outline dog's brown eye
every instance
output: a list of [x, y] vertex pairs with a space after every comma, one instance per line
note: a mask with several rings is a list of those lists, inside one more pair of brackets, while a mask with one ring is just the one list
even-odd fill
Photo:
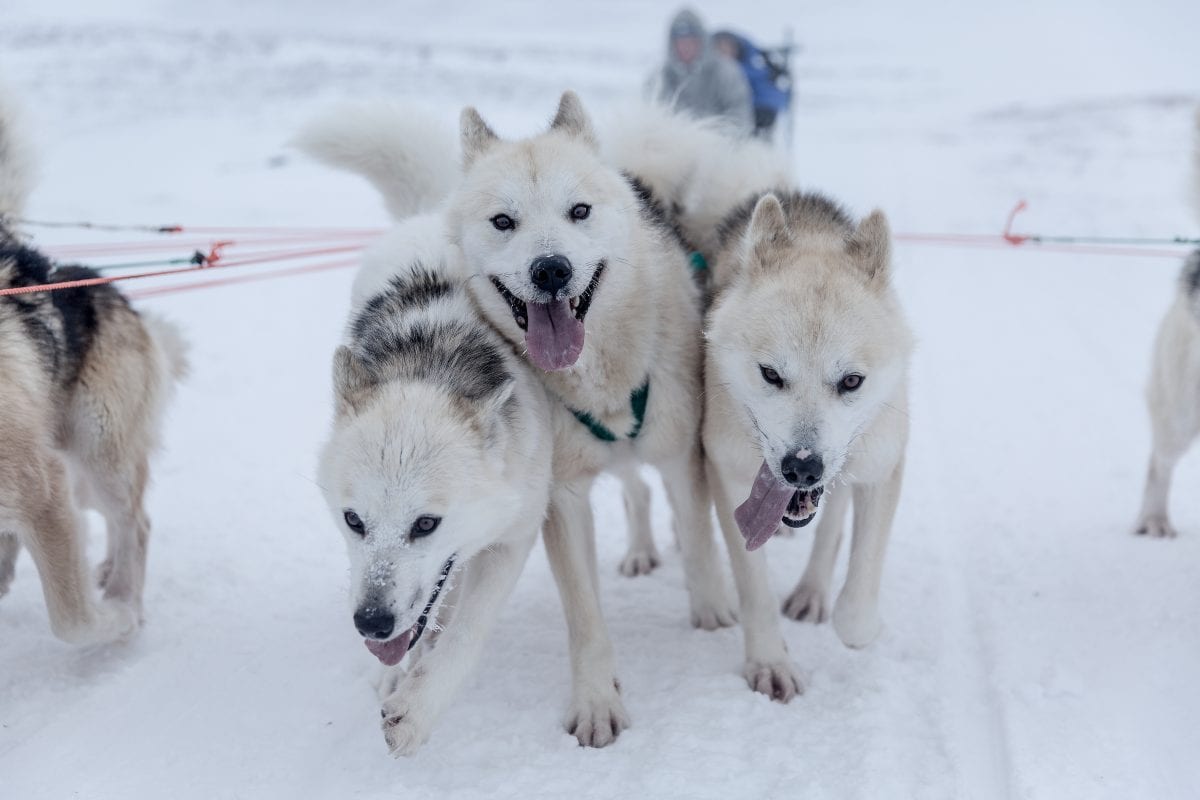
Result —
[[760, 372], [764, 380], [771, 385], [782, 388], [783, 384], [783, 380], [776, 370], [770, 367], [760, 364]]
[[354, 532], [361, 536], [365, 536], [365, 524], [356, 512], [347, 508], [344, 512], [344, 520], [347, 526]]
[[838, 387], [839, 393], [853, 392], [859, 389], [863, 383], [865, 379], [863, 375], [855, 373], [851, 373], [844, 376], [839, 383]]
[[585, 220], [589, 217], [591, 209], [591, 205], [580, 203], [573, 206], [570, 211], [570, 216], [573, 221], [578, 221]]
[[489, 220], [498, 231], [508, 231], [514, 229], [516, 224], [514, 220], [509, 216], [505, 214], [497, 214]]
[[410, 532], [411, 538], [420, 538], [428, 535], [435, 531], [441, 522], [441, 518], [429, 515], [425, 515], [420, 517], [414, 522]]

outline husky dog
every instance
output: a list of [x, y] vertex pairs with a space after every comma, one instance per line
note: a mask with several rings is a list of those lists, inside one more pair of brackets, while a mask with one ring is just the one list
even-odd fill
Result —
[[[355, 625], [369, 649], [383, 664], [395, 667], [424, 636], [440, 629], [435, 646], [416, 652], [406, 673], [396, 671], [384, 681], [383, 728], [391, 752], [407, 756], [426, 741], [436, 720], [479, 659], [489, 629], [515, 583], [545, 517], [549, 491], [552, 436], [548, 399], [538, 379], [473, 309], [452, 249], [442, 243], [440, 259], [427, 260], [444, 240], [439, 220], [420, 216], [373, 252], [376, 264], [392, 261], [392, 277], [381, 289], [358, 305], [351, 318], [346, 344], [338, 348], [334, 361], [335, 414], [332, 433], [320, 456], [320, 484], [350, 552]], [[411, 244], [422, 225], [426, 230], [424, 258], [414, 259]], [[454, 582], [455, 599], [446, 603]]]
[[[1200, 249], [1190, 255], [1183, 268], [1176, 297], [1161, 324], [1157, 337], [1146, 397], [1153, 430], [1153, 448], [1147, 476], [1142, 507], [1135, 529], [1137, 534], [1158, 537], [1175, 537], [1176, 532], [1169, 522], [1168, 497], [1171, 476], [1178, 461], [1200, 432]], [[1196, 208], [1200, 212], [1200, 111], [1196, 117], [1194, 178]]]
[[781, 191], [752, 199], [727, 219], [719, 232], [723, 245], [713, 262], [714, 298], [707, 322], [706, 406], [703, 436], [718, 514], [730, 552], [740, 597], [746, 649], [745, 676], [753, 689], [787, 703], [802, 687], [779, 630], [762, 547], [782, 524], [794, 528], [811, 523], [822, 495], [826, 499], [810, 561], [801, 580], [783, 607], [792, 619], [822, 622], [828, 617], [828, 593], [847, 508], [854, 502], [854, 527], [849, 572], [832, 614], [834, 627], [844, 644], [858, 648], [871, 642], [880, 628], [877, 605], [885, 549], [900, 490], [908, 431], [907, 380], [912, 338], [891, 285], [890, 236], [885, 216], [878, 210], [856, 225], [837, 205], [818, 195]]
[[[21, 543], [29, 550], [38, 570], [53, 632], [64, 641], [79, 644], [105, 643], [134, 633], [141, 621], [149, 522], [144, 507], [150, 456], [157, 442], [161, 415], [175, 383], [186, 371], [183, 340], [171, 325], [135, 311], [111, 285], [56, 291], [0, 296], [0, 596], [7, 592]], [[14, 138], [11, 112], [0, 107], [0, 289], [35, 287], [43, 284], [96, 277], [96, 273], [80, 267], [53, 267], [43, 255], [22, 244], [7, 220], [21, 213], [28, 171], [20, 141]], [[85, 508], [96, 508], [106, 519], [108, 550], [98, 574], [103, 598], [93, 598], [85, 562]]]

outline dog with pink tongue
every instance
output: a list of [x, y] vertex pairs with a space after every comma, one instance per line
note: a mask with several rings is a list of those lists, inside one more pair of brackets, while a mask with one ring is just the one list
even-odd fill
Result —
[[550, 507], [542, 535], [566, 611], [573, 677], [573, 695], [565, 724], [583, 745], [602, 746], [616, 738], [629, 720], [619, 691], [614, 654], [600, 607], [590, 492], [594, 479], [604, 471], [626, 473], [638, 464], [653, 464], [661, 473], [683, 559], [692, 625], [709, 630], [734, 624], [736, 618], [720, 571], [699, 432], [702, 408], [702, 302], [690, 259], [692, 252], [650, 191], [634, 177], [624, 175], [603, 158], [593, 126], [576, 94], [565, 92], [548, 131], [519, 141], [500, 139], [474, 109], [464, 110], [461, 121], [462, 178], [448, 201], [447, 230], [474, 276], [469, 286], [483, 315], [537, 370], [553, 401], [571, 412], [556, 419]]

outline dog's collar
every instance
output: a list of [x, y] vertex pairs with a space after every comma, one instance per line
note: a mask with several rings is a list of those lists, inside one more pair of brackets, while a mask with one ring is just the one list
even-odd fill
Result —
[[703, 273], [708, 271], [708, 263], [703, 253], [694, 250], [689, 257], [690, 264], [694, 273]]
[[[626, 438], [633, 440], [637, 438], [643, 426], [647, 404], [650, 385], [648, 379], [630, 394], [630, 405], [634, 418], [634, 424]], [[575, 409], [567, 407], [580, 423], [584, 425], [596, 439], [606, 442], [616, 442], [619, 437], [600, 421], [587, 412]]]

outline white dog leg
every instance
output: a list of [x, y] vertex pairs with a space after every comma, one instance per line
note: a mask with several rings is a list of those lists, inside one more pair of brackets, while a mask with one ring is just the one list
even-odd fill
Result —
[[595, 564], [594, 528], [589, 498], [590, 480], [555, 489], [543, 531], [543, 538], [551, 567], [562, 600], [567, 623], [572, 674], [572, 697], [565, 722], [566, 730], [575, 736], [581, 745], [602, 747], [612, 742], [630, 723], [620, 697], [612, 646], [601, 610]]
[[783, 613], [791, 619], [819, 624], [828, 620], [830, 607], [829, 594], [832, 577], [843, 533], [846, 512], [849, 507], [852, 489], [848, 484], [833, 488], [826, 493], [824, 506], [817, 521], [811, 553], [805, 570], [798, 584], [784, 602]]
[[427, 740], [436, 721], [478, 662], [489, 633], [506, 599], [512, 591], [534, 541], [532, 536], [521, 542], [498, 545], [479, 553], [468, 565], [462, 578], [466, 583], [453, 614], [453, 622], [438, 634], [437, 641], [424, 651], [407, 672], [397, 680], [395, 691], [382, 704], [383, 729], [389, 749], [394, 756], [411, 755]]
[[775, 600], [770, 584], [764, 548], [749, 552], [735, 520], [728, 492], [718, 476], [714, 474], [712, 484], [719, 520], [729, 552], [740, 605], [740, 617], [744, 636], [746, 657], [743, 674], [752, 689], [780, 702], [787, 703], [803, 690], [802, 682], [795, 664], [789, 656], [779, 627]]
[[639, 474], [637, 466], [630, 464], [622, 467], [616, 473], [621, 481], [629, 534], [628, 550], [619, 567], [621, 574], [630, 577], [648, 574], [660, 565], [661, 561], [653, 539], [650, 512], [651, 493], [649, 487]]
[[1142, 507], [1135, 530], [1136, 534], [1162, 538], [1176, 537], [1176, 532], [1169, 523], [1168, 505], [1170, 484], [1175, 467], [1190, 442], [1191, 437], [1183, 436], [1164, 430], [1156, 420], [1154, 435], [1154, 445], [1147, 474]]
[[852, 647], [865, 647], [876, 638], [881, 627], [878, 609], [878, 598], [887, 545], [900, 493], [903, 475], [903, 460], [886, 480], [873, 484], [853, 485], [854, 503], [853, 539], [846, 582], [836, 602], [832, 618], [834, 629], [845, 645]]
[[666, 462], [660, 466], [665, 489], [672, 509], [676, 533], [682, 555], [691, 608], [691, 621], [694, 626], [707, 630], [735, 625], [737, 618], [720, 572], [712, 526], [711, 500], [703, 458], [695, 447], [687, 456]]

